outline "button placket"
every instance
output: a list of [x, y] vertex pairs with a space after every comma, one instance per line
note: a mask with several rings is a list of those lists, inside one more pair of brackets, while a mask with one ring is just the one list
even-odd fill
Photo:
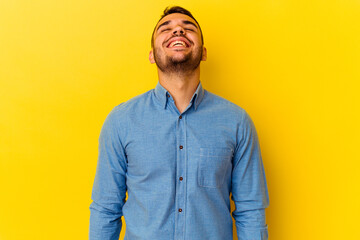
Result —
[[177, 156], [176, 160], [176, 164], [177, 168], [176, 174], [178, 181], [176, 181], [176, 198], [175, 209], [177, 209], [177, 213], [175, 219], [175, 239], [184, 239], [185, 229], [185, 212], [186, 186], [186, 182], [184, 182], [185, 177], [186, 173], [186, 131], [185, 116], [180, 114], [178, 117], [176, 127], [176, 135], [178, 147], [176, 156]]

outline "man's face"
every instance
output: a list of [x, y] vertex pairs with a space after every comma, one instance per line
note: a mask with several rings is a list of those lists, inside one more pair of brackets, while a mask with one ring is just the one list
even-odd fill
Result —
[[199, 65], [201, 60], [206, 61], [206, 49], [202, 44], [200, 31], [199, 27], [193, 19], [186, 15], [178, 13], [174, 13], [164, 17], [157, 25], [154, 32], [154, 47], [150, 52], [149, 59], [151, 63], [155, 63], [162, 72], [166, 73], [187, 72], [195, 70]]

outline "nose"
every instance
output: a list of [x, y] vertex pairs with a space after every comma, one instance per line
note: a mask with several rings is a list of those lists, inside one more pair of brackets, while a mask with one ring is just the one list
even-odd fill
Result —
[[180, 34], [181, 35], [185, 35], [185, 33], [184, 29], [180, 26], [176, 26], [173, 31], [173, 34], [176, 35]]

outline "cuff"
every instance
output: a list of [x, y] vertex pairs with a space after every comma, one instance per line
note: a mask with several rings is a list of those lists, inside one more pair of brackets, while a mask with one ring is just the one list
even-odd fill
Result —
[[264, 228], [251, 228], [237, 227], [237, 234], [238, 240], [268, 240], [268, 225], [266, 224]]

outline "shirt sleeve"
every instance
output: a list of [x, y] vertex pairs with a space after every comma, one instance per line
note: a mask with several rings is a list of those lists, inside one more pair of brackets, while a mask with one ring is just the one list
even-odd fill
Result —
[[99, 152], [95, 178], [91, 196], [92, 202], [90, 205], [90, 215], [89, 238], [91, 240], [118, 240], [122, 226], [121, 217], [123, 216], [122, 209], [125, 202], [126, 192], [126, 174], [127, 168], [126, 157], [123, 146], [120, 140], [119, 133], [119, 129], [116, 125], [116, 119], [114, 119], [114, 115], [110, 113], [107, 117], [103, 125], [100, 133], [98, 150]]
[[268, 240], [268, 227], [265, 221], [265, 209], [269, 204], [269, 199], [265, 175], [257, 133], [253, 122], [248, 114], [244, 110], [244, 116], [237, 131], [238, 142], [234, 154], [232, 174], [232, 190], [231, 199], [234, 201], [236, 209], [231, 213], [235, 221], [237, 232], [237, 236], [239, 240]]

